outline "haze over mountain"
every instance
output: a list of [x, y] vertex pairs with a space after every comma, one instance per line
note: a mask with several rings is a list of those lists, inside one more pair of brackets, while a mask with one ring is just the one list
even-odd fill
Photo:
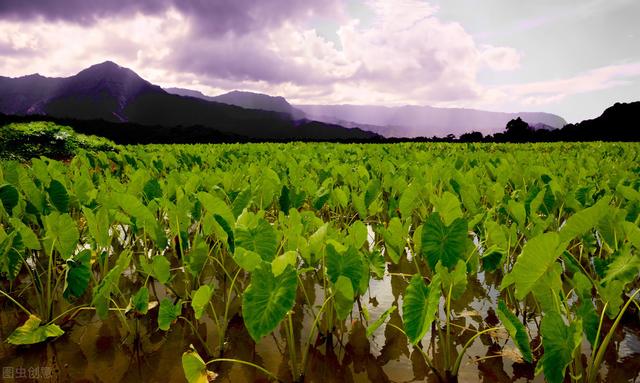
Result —
[[347, 127], [358, 126], [386, 137], [419, 137], [444, 136], [451, 134], [458, 136], [464, 133], [475, 131], [481, 132], [485, 135], [501, 132], [509, 121], [519, 117], [535, 128], [545, 127], [555, 129], [561, 128], [567, 123], [564, 119], [554, 114], [525, 112], [517, 113], [507, 113], [455, 108], [438, 108], [427, 106], [408, 106], [394, 107], [347, 105], [296, 105], [308, 118], [324, 122], [342, 125]]
[[356, 129], [348, 129], [340, 126], [304, 120], [295, 121], [289, 114], [270, 111], [243, 108], [227, 104], [171, 94], [143, 79], [130, 69], [121, 67], [109, 60], [83, 70], [76, 75], [64, 78], [48, 78], [38, 75], [33, 75], [16, 78], [0, 77], [0, 113], [15, 115], [26, 115], [41, 114], [59, 118], [90, 119], [100, 119], [113, 122], [129, 122], [167, 127], [205, 126], [223, 132], [261, 139], [360, 139], [376, 137], [375, 134]]
[[455, 108], [439, 108], [427, 106], [409, 106], [397, 107], [346, 105], [291, 105], [282, 97], [275, 97], [258, 93], [236, 91], [213, 97], [205, 95], [198, 91], [180, 88], [167, 88], [167, 92], [248, 108], [274, 111], [289, 114], [295, 119], [306, 118], [331, 124], [335, 124], [351, 128], [358, 128], [377, 133], [386, 137], [420, 137], [445, 136], [449, 134], [459, 135], [477, 130], [485, 135], [501, 132], [510, 120], [520, 117], [535, 129], [560, 129], [567, 123], [563, 118], [553, 114], [525, 112], [517, 113], [507, 113]]

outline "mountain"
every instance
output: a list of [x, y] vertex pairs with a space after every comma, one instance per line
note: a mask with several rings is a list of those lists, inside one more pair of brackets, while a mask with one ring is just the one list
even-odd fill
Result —
[[456, 108], [438, 108], [427, 106], [409, 106], [395, 107], [344, 105], [296, 105], [295, 107], [304, 112], [308, 118], [328, 123], [339, 124], [348, 127], [356, 126], [382, 135], [386, 137], [419, 137], [444, 136], [451, 134], [459, 136], [464, 133], [475, 131], [481, 132], [485, 135], [502, 131], [510, 120], [520, 117], [530, 125], [535, 127], [536, 125], [560, 128], [567, 124], [564, 119], [556, 115], [545, 113], [506, 113]]
[[285, 140], [295, 139], [326, 140], [354, 140], [375, 138], [379, 135], [358, 129], [350, 129], [332, 124], [293, 119], [290, 113], [249, 109], [214, 101], [172, 94], [143, 79], [131, 70], [108, 61], [90, 67], [73, 76], [64, 78], [48, 78], [38, 75], [34, 75], [17, 78], [0, 77], [0, 113], [11, 115], [45, 115], [55, 118], [89, 120], [104, 120], [108, 122], [123, 122], [168, 128], [197, 126], [211, 128], [218, 132], [240, 135], [250, 138]]
[[193, 97], [216, 102], [237, 106], [248, 109], [253, 109], [278, 112], [290, 115], [292, 119], [297, 120], [304, 119], [306, 114], [295, 108], [283, 97], [243, 91], [234, 91], [217, 96], [207, 96], [198, 91], [181, 88], [166, 88], [165, 90], [170, 93], [185, 96]]
[[622, 141], [640, 141], [640, 101], [628, 103], [617, 103], [605, 110], [602, 115], [594, 119], [586, 120], [576, 124], [570, 124], [564, 127], [560, 132], [563, 139], [570, 140], [579, 138], [585, 140]]

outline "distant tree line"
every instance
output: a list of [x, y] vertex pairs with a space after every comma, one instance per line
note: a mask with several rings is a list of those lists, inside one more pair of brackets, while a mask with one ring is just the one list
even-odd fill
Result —
[[287, 138], [254, 138], [221, 131], [205, 126], [179, 126], [175, 127], [140, 125], [142, 124], [112, 122], [101, 120], [86, 120], [55, 118], [41, 115], [18, 116], [0, 114], [0, 126], [13, 122], [50, 121], [73, 128], [77, 133], [100, 136], [111, 140], [118, 144], [185, 143], [225, 143], [305, 141], [338, 142], [386, 143], [403, 142], [535, 142], [576, 141], [640, 141], [640, 125], [638, 121], [640, 114], [640, 102], [625, 104], [616, 104], [607, 110], [598, 118], [568, 125], [560, 129], [535, 129], [519, 118], [510, 121], [503, 132], [485, 136], [479, 132], [471, 132], [463, 134], [458, 138], [453, 135], [442, 137], [392, 138], [377, 137], [362, 139], [328, 139], [319, 132], [324, 127], [308, 121], [303, 128], [306, 137], [319, 136], [311, 139]]

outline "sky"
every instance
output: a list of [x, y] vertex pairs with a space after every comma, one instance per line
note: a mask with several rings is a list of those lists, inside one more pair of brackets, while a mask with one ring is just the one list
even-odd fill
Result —
[[539, 0], [526, 2], [509, 0], [77, 0], [0, 0], [0, 75], [15, 77], [35, 73], [50, 76], [70, 76], [90, 65], [109, 60], [131, 69], [154, 84], [195, 89], [211, 96], [237, 89], [283, 96], [295, 104], [427, 105], [446, 107], [465, 107], [508, 112], [541, 111], [559, 114], [571, 123], [594, 117], [616, 102], [640, 101], [640, 0]]

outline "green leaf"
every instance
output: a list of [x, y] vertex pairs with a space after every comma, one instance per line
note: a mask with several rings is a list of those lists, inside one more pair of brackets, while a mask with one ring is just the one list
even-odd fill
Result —
[[515, 282], [515, 295], [517, 299], [522, 300], [533, 289], [536, 284], [549, 270], [566, 248], [566, 243], [560, 243], [560, 239], [558, 233], [552, 232], [541, 235], [534, 238], [527, 242], [523, 248], [522, 252], [517, 258], [513, 268], [510, 273], [505, 276], [501, 285], [502, 290]]
[[[20, 233], [15, 231], [5, 236], [0, 243], [0, 273], [6, 274], [8, 279], [12, 282], [17, 277], [21, 270], [24, 257], [23, 252], [24, 248]], [[0, 231], [0, 234], [5, 235], [4, 231]]]
[[609, 318], [613, 319], [617, 316], [624, 301], [622, 297], [625, 285], [623, 281], [618, 280], [614, 280], [604, 285], [600, 284], [598, 287], [598, 291], [601, 298], [603, 302], [607, 303], [606, 313], [609, 317]]
[[65, 299], [69, 299], [72, 297], [78, 298], [82, 296], [88, 287], [91, 276], [91, 250], [85, 249], [72, 258], [67, 261], [65, 283], [63, 295]]
[[411, 217], [413, 211], [417, 208], [420, 201], [420, 195], [419, 188], [418, 184], [414, 182], [407, 187], [402, 194], [399, 201], [399, 207], [400, 213], [403, 219], [406, 219]]
[[69, 196], [67, 191], [64, 185], [60, 181], [53, 179], [51, 182], [47, 191], [49, 196], [50, 201], [57, 210], [62, 213], [67, 213], [69, 209]]
[[354, 299], [354, 289], [350, 279], [344, 276], [340, 275], [337, 280], [333, 287], [334, 291], [334, 297], [335, 305], [334, 305], [338, 319], [342, 321], [346, 319], [349, 314], [352, 311]]
[[227, 235], [227, 244], [229, 252], [234, 253], [235, 249], [235, 242], [234, 235], [233, 231], [231, 227], [231, 223], [227, 221], [221, 216], [217, 214], [214, 214], [214, 219]]
[[600, 199], [595, 205], [580, 211], [570, 217], [560, 229], [560, 241], [565, 242], [584, 234], [596, 226], [604, 216], [608, 213], [609, 207], [610, 197]]
[[258, 253], [245, 249], [242, 247], [235, 247], [235, 253], [233, 257], [234, 261], [243, 269], [246, 271], [251, 272], [256, 268], [263, 264], [264, 262]]
[[427, 219], [422, 229], [421, 242], [422, 255], [426, 258], [431, 269], [435, 270], [436, 265], [439, 261], [450, 270], [456, 265], [459, 259], [463, 259], [465, 251], [467, 239], [467, 222], [459, 218], [454, 220], [450, 226], [445, 226], [438, 213], [433, 213]]
[[130, 306], [135, 312], [143, 315], [147, 313], [149, 305], [149, 292], [147, 287], [145, 285], [137, 291], [130, 299]]
[[40, 326], [41, 319], [34, 315], [30, 315], [29, 319], [21, 326], [17, 328], [11, 333], [7, 339], [7, 342], [14, 345], [28, 345], [42, 342], [51, 337], [58, 337], [64, 334], [64, 331], [58, 326], [54, 324], [51, 324]]
[[460, 201], [457, 196], [452, 193], [447, 191], [442, 194], [442, 196], [432, 196], [432, 202], [435, 208], [435, 211], [439, 214], [443, 221], [445, 225], [449, 225], [457, 219], [463, 217]]
[[250, 335], [256, 342], [273, 331], [292, 308], [295, 302], [297, 286], [297, 275], [294, 269], [289, 267], [280, 275], [276, 277], [272, 274], [270, 267], [264, 266], [255, 269], [251, 276], [251, 282], [249, 286], [245, 291], [242, 298], [242, 313], [246, 327]]
[[143, 195], [146, 201], [150, 201], [157, 198], [162, 198], [163, 194], [162, 188], [157, 179], [153, 178], [146, 182], [143, 188]]
[[513, 200], [508, 200], [508, 209], [509, 213], [517, 223], [520, 228], [524, 228], [526, 224], [526, 210], [524, 204], [520, 202]]
[[158, 326], [160, 330], [164, 331], [168, 331], [172, 323], [176, 321], [181, 313], [182, 305], [180, 301], [179, 301], [174, 305], [170, 299], [165, 297], [160, 303], [159, 309], [158, 320]]
[[291, 266], [295, 269], [297, 265], [297, 257], [298, 253], [295, 251], [288, 251], [283, 254], [277, 257], [273, 260], [271, 265], [273, 274], [277, 277], [285, 270], [287, 266]]
[[389, 221], [388, 228], [380, 227], [380, 231], [383, 237], [385, 244], [385, 249], [387, 254], [394, 264], [398, 263], [405, 250], [406, 240], [406, 233], [402, 224], [398, 217], [394, 217]]
[[79, 240], [79, 233], [74, 219], [68, 214], [60, 214], [56, 212], [53, 212], [49, 215], [44, 217], [44, 223], [46, 235], [45, 241], [46, 251], [50, 251], [52, 241], [55, 248], [63, 259], [68, 260], [73, 254]]
[[182, 365], [185, 376], [188, 383], [209, 383], [208, 374], [205, 363], [196, 351], [189, 351], [182, 354]]
[[20, 219], [14, 218], [10, 218], [9, 221], [14, 229], [20, 233], [22, 241], [26, 248], [34, 250], [40, 250], [41, 246], [37, 236], [36, 235], [29, 226], [25, 225]]
[[0, 199], [6, 212], [10, 215], [12, 214], [13, 208], [17, 206], [19, 201], [19, 194], [17, 189], [13, 185], [7, 184], [3, 184], [5, 185], [0, 186]]
[[403, 320], [406, 334], [410, 342], [415, 345], [424, 337], [437, 315], [440, 301], [440, 279], [438, 274], [435, 274], [429, 286], [427, 287], [421, 275], [415, 274], [412, 278], [405, 292], [403, 304]]
[[83, 207], [82, 210], [87, 223], [88, 228], [92, 238], [96, 241], [97, 246], [104, 248], [110, 247], [111, 239], [109, 233], [109, 229], [111, 224], [107, 207], [100, 207], [95, 213], [90, 209]]
[[361, 249], [367, 240], [368, 233], [366, 225], [361, 221], [357, 219], [349, 228], [349, 234], [347, 238], [349, 244], [350, 244], [357, 249]]
[[340, 276], [345, 276], [351, 281], [354, 292], [358, 290], [361, 277], [362, 279], [363, 262], [361, 257], [356, 249], [350, 246], [344, 253], [341, 253], [336, 249], [334, 244], [329, 243], [326, 248], [327, 252], [326, 259], [326, 272], [331, 282], [335, 284]]
[[235, 217], [230, 207], [223, 200], [212, 194], [201, 192], [197, 194], [198, 198], [206, 210], [211, 213], [219, 216], [223, 218], [228, 224], [228, 226], [232, 225], [235, 221]]
[[205, 312], [212, 297], [214, 290], [208, 285], [202, 285], [194, 294], [192, 298], [191, 305], [193, 309], [195, 314], [195, 318], [199, 320]]
[[632, 253], [629, 247], [625, 247], [618, 252], [617, 252], [608, 267], [604, 278], [602, 279], [601, 283], [605, 284], [612, 280], [617, 279], [627, 283], [631, 282], [638, 277], [638, 273], [640, 269], [640, 257], [637, 255]]
[[372, 336], [373, 334], [386, 320], [397, 308], [396, 306], [392, 306], [384, 312], [377, 320], [367, 327], [366, 332], [366, 337], [368, 338]]
[[193, 245], [190, 250], [186, 255], [185, 260], [187, 264], [187, 268], [192, 276], [196, 277], [201, 273], [204, 268], [208, 255], [210, 249], [206, 242], [200, 237], [196, 237]]
[[244, 209], [249, 206], [252, 198], [251, 190], [249, 188], [245, 188], [237, 195], [233, 202], [231, 207], [234, 217], [236, 218], [241, 215]]
[[540, 333], [541, 332], [544, 353], [542, 358], [539, 362], [542, 366], [546, 380], [551, 383], [561, 383], [564, 381], [566, 368], [573, 359], [573, 352], [580, 346], [582, 337], [582, 324], [580, 320], [574, 321], [568, 327], [564, 322], [561, 316], [555, 312], [551, 312], [543, 316]]
[[168, 282], [171, 276], [170, 271], [170, 263], [163, 255], [157, 255], [153, 257], [151, 266], [153, 273], [154, 278], [156, 278], [160, 283], [165, 284]]
[[576, 272], [573, 277], [572, 282], [574, 289], [580, 300], [580, 303], [576, 311], [576, 312], [582, 321], [584, 333], [592, 346], [595, 344], [599, 322], [599, 317], [592, 301], [592, 283], [585, 275], [580, 272]]
[[369, 208], [374, 201], [380, 193], [381, 189], [381, 184], [379, 179], [375, 178], [370, 181], [368, 185], [364, 196], [364, 200], [365, 208]]
[[507, 330], [516, 345], [521, 352], [524, 360], [530, 363], [534, 362], [528, 335], [524, 326], [513, 313], [509, 310], [504, 302], [500, 299], [498, 303], [498, 308], [497, 313], [500, 320]]
[[256, 226], [249, 228], [245, 226], [240, 226], [236, 227], [235, 235], [235, 248], [240, 247], [257, 253], [265, 262], [271, 262], [276, 254], [278, 243], [275, 229], [265, 220], [261, 218]]
[[454, 301], [458, 299], [465, 293], [467, 286], [467, 265], [463, 260], [459, 260], [453, 271], [449, 272], [447, 268], [443, 267], [440, 262], [436, 266], [436, 273], [440, 275], [442, 285], [442, 289], [447, 295], [450, 288], [451, 290], [451, 296]]

